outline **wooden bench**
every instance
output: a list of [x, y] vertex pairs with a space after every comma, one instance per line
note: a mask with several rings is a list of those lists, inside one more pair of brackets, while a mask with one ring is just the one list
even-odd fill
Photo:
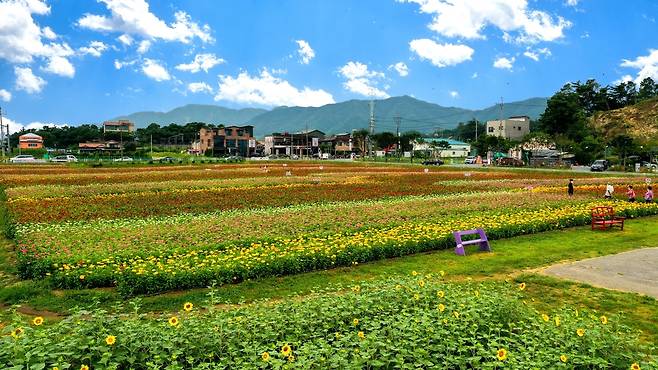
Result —
[[591, 229], [594, 230], [604, 230], [609, 229], [613, 227], [618, 227], [623, 231], [624, 225], [625, 217], [616, 216], [613, 207], [607, 206], [601, 206], [593, 208], [591, 214], [592, 218]]
[[[471, 230], [457, 231], [453, 233], [456, 243], [455, 254], [464, 256], [465, 254], [464, 246], [472, 244], [480, 244], [480, 251], [491, 251], [490, 245], [486, 235], [483, 229], [473, 229]], [[479, 239], [465, 240], [467, 241], [461, 240], [463, 235], [479, 234]]]

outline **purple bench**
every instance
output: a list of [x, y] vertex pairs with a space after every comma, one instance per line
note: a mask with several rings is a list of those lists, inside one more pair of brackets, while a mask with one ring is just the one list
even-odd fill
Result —
[[[491, 251], [491, 249], [486, 235], [483, 229], [472, 229], [474, 230], [457, 231], [453, 233], [456, 243], [455, 254], [464, 256], [465, 254], [464, 246], [472, 244], [480, 244], [480, 251]], [[479, 238], [477, 239], [463, 241], [462, 238], [463, 235], [479, 234]]]

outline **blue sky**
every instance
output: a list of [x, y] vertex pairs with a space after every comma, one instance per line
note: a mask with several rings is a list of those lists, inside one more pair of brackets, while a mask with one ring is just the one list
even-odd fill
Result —
[[234, 108], [247, 107], [270, 108], [281, 105], [315, 106], [352, 99], [385, 98], [389, 96], [410, 95], [439, 105], [481, 109], [503, 99], [507, 101], [550, 95], [568, 81], [595, 78], [604, 83], [658, 76], [658, 2], [654, 0], [317, 0], [182, 0], [178, 1], [128, 0], [0, 0], [0, 102], [6, 119], [17, 129], [21, 125], [97, 123], [116, 116], [144, 110], [165, 111], [188, 103], [215, 104]]

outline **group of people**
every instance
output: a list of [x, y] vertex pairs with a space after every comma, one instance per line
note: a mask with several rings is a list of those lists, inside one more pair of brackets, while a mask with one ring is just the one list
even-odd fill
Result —
[[[629, 202], [636, 202], [636, 195], [633, 185], [628, 185], [626, 194]], [[645, 203], [653, 203], [653, 194], [652, 187], [653, 186], [649, 185], [644, 195], [644, 199]], [[608, 182], [604, 195], [604, 199], [612, 199], [614, 191], [614, 186]], [[568, 186], [568, 195], [573, 197], [574, 191], [574, 180], [570, 178]]]

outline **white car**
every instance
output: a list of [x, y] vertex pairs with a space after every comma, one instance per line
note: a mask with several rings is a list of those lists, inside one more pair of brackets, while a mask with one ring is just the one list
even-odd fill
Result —
[[61, 163], [72, 162], [78, 162], [78, 160], [75, 156], [71, 155], [60, 155], [62, 156], [57, 156], [53, 158], [52, 158], [51, 162]]
[[131, 162], [134, 160], [130, 157], [125, 156], [118, 158], [114, 159], [115, 162]]
[[19, 155], [12, 158], [10, 158], [10, 162], [13, 163], [33, 163], [37, 162], [36, 158], [32, 155]]
[[464, 162], [466, 164], [476, 164], [476, 157], [472, 156], [467, 156]]

